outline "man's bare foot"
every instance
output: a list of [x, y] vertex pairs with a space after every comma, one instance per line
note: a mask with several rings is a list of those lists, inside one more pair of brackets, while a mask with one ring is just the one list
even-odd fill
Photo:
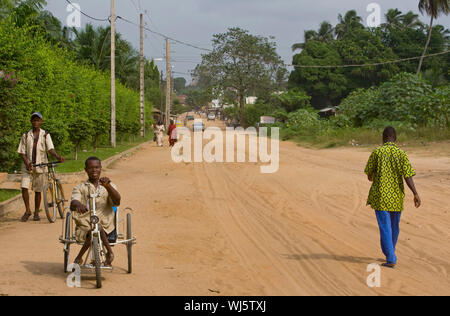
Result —
[[106, 257], [105, 266], [110, 267], [112, 266], [112, 262], [114, 261], [114, 254], [111, 252], [110, 252], [106, 254]]

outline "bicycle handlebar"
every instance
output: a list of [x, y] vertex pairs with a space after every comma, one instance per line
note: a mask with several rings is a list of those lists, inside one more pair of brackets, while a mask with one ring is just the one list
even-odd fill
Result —
[[34, 164], [31, 166], [36, 167], [57, 167], [60, 162], [52, 162], [48, 163]]

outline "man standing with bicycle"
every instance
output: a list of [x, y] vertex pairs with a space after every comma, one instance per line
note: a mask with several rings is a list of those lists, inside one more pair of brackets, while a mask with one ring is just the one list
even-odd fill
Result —
[[32, 126], [31, 130], [23, 135], [18, 148], [18, 152], [23, 160], [22, 169], [22, 182], [21, 180], [22, 195], [26, 209], [25, 213], [22, 218], [22, 222], [27, 222], [32, 213], [31, 212], [28, 190], [31, 182], [33, 191], [35, 192], [35, 204], [34, 221], [40, 221], [39, 212], [41, 201], [41, 192], [43, 191], [46, 181], [45, 168], [37, 167], [33, 167], [34, 164], [48, 163], [47, 151], [60, 162], [64, 162], [64, 158], [56, 153], [50, 134], [40, 128], [43, 122], [43, 117], [41, 113], [36, 112], [32, 114], [30, 122]]

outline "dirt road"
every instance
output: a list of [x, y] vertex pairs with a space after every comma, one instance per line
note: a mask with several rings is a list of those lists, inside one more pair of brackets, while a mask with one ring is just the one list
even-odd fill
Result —
[[399, 267], [395, 270], [382, 270], [380, 289], [371, 289], [366, 284], [368, 264], [383, 262], [375, 216], [365, 203], [370, 185], [362, 171], [370, 153], [367, 149], [343, 149], [317, 150], [301, 148], [290, 142], [282, 142], [280, 146], [280, 170], [274, 174], [260, 174], [259, 164], [251, 163], [236, 164], [172, 163], [169, 148], [158, 148], [152, 143], [131, 157], [117, 163], [103, 173], [116, 183], [123, 197], [122, 205], [133, 207], [134, 233], [138, 239], [134, 249], [134, 274], [126, 275], [126, 248], [117, 248], [114, 272], [104, 274], [103, 290], [96, 290], [93, 276], [83, 275], [81, 289], [71, 289], [66, 286], [66, 276], [62, 271], [63, 248], [58, 242], [62, 222], [52, 225], [44, 221], [37, 223], [19, 223], [16, 218], [10, 218], [0, 223], [0, 294], [7, 295], [227, 295], [450, 295], [450, 157], [431, 158], [420, 153], [409, 155], [417, 171], [416, 183], [423, 200], [423, 208], [414, 210], [411, 193], [407, 193], [406, 209], [402, 219], [402, 230], [398, 247]]

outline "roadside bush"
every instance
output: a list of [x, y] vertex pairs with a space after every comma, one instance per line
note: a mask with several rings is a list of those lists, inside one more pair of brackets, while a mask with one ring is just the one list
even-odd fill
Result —
[[304, 130], [302, 131], [318, 130], [320, 129], [321, 123], [318, 113], [311, 107], [303, 109], [293, 112], [288, 115], [288, 120], [286, 126], [291, 129], [299, 131]]
[[422, 78], [413, 74], [407, 73], [402, 73], [397, 75], [377, 88], [360, 89], [353, 92], [338, 106], [338, 114], [342, 114], [349, 118], [353, 126], [358, 127], [369, 125], [374, 121], [378, 122], [387, 121], [403, 122], [412, 126], [435, 126], [448, 127], [449, 117], [449, 91], [450, 89], [448, 85], [435, 90]]

